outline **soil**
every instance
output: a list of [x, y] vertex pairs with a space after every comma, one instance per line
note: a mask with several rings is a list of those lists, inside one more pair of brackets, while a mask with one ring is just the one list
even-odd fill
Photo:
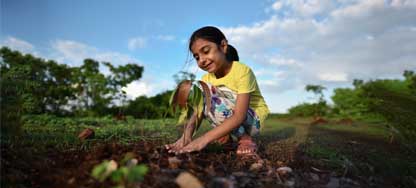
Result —
[[[331, 174], [330, 172], [314, 172], [320, 180], [314, 182], [311, 164], [307, 164], [307, 156], [291, 156], [295, 153], [282, 154], [281, 150], [289, 151], [295, 149], [286, 147], [264, 150], [258, 153], [263, 154], [263, 159], [247, 158], [243, 159], [235, 155], [235, 151], [217, 151], [212, 147], [197, 153], [185, 154], [176, 156], [169, 154], [161, 147], [154, 143], [142, 142], [128, 146], [115, 143], [102, 144], [86, 152], [82, 151], [69, 151], [59, 152], [51, 150], [44, 156], [16, 153], [16, 148], [8, 148], [4, 145], [2, 149], [4, 155], [2, 159], [2, 185], [6, 182], [13, 187], [107, 187], [114, 186], [109, 182], [100, 183], [90, 176], [92, 168], [104, 160], [112, 159], [119, 162], [128, 151], [136, 154], [135, 158], [142, 164], [147, 164], [150, 169], [149, 173], [145, 176], [144, 181], [140, 183], [140, 187], [178, 187], [174, 179], [182, 172], [186, 171], [193, 174], [207, 187], [284, 187], [296, 182], [296, 187], [318, 187], [328, 184]], [[277, 172], [277, 168], [287, 166], [295, 170], [289, 177], [283, 177]], [[180, 161], [175, 165], [168, 161], [175, 157]], [[267, 153], [270, 159], [285, 159], [283, 160], [269, 160], [264, 157]], [[320, 169], [319, 164], [314, 164], [315, 168]]]
[[[78, 150], [60, 152], [52, 150], [45, 152], [42, 156], [36, 153], [27, 153], [23, 155], [22, 151], [17, 148], [2, 145], [2, 184], [14, 187], [107, 187], [113, 186], [110, 181], [101, 183], [90, 176], [93, 167], [103, 161], [112, 159], [116, 161], [121, 161], [126, 153], [130, 152], [134, 153], [139, 164], [146, 164], [150, 169], [149, 173], [145, 176], [144, 181], [140, 183], [140, 187], [179, 187], [175, 182], [175, 178], [182, 172], [187, 171], [194, 175], [207, 187], [221, 187], [222, 183], [224, 188], [230, 183], [237, 187], [282, 187], [283, 180], [278, 182], [276, 168], [287, 165], [284, 161], [276, 164], [270, 161], [257, 158], [242, 158], [235, 155], [235, 151], [229, 151], [220, 149], [216, 146], [209, 147], [201, 152], [180, 155], [168, 154], [166, 150], [161, 146], [161, 143], [141, 142], [129, 145], [121, 145], [114, 142], [99, 145], [90, 149], [89, 151], [82, 151]], [[177, 159], [177, 165], [170, 162], [172, 158]], [[252, 165], [257, 163], [261, 165]]]
[[[264, 137], [258, 140], [260, 147], [258, 153], [260, 157], [256, 158], [242, 158], [235, 155], [235, 147], [225, 148], [215, 145], [211, 145], [200, 152], [178, 155], [170, 154], [162, 147], [164, 143], [156, 141], [149, 142], [145, 141], [127, 145], [119, 145], [116, 141], [101, 143], [86, 150], [76, 149], [61, 151], [50, 149], [39, 151], [31, 146], [26, 147], [1, 144], [1, 183], [2, 187], [108, 187], [115, 186], [109, 181], [99, 182], [90, 175], [94, 166], [105, 160], [113, 160], [120, 162], [127, 153], [132, 152], [140, 164], [145, 164], [149, 167], [149, 171], [142, 182], [138, 183], [133, 187], [161, 187], [165, 188], [174, 187], [179, 187], [175, 180], [183, 172], [188, 172], [194, 175], [206, 187], [350, 187], [360, 187], [383, 186], [385, 182], [378, 179], [375, 183], [367, 177], [359, 177], [349, 173], [344, 173], [330, 168], [321, 160], [311, 158], [304, 153], [307, 141], [311, 136], [311, 131], [321, 131], [323, 130], [310, 130], [310, 127], [316, 129], [316, 126], [298, 126], [295, 133], [288, 138], [276, 137]], [[347, 138], [345, 143], [337, 143], [334, 147], [354, 145], [358, 141], [363, 150], [368, 150], [367, 146], [373, 142], [381, 147], [385, 146], [378, 140], [359, 139], [356, 135], [341, 135]], [[294, 172], [280, 173], [281, 167], [289, 167]], [[365, 157], [365, 151], [359, 151], [355, 154], [357, 159]], [[351, 143], [347, 141], [353, 139], [357, 141]], [[397, 147], [387, 148], [396, 151]], [[355, 145], [351, 148], [361, 148]], [[336, 132], [331, 134], [337, 136]]]

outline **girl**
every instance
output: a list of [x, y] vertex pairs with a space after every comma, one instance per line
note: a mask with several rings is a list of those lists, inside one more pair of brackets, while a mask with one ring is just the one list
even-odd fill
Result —
[[216, 27], [209, 26], [198, 29], [190, 36], [189, 48], [199, 67], [208, 73], [203, 76], [201, 81], [193, 83], [189, 81], [182, 82], [177, 88], [176, 93], [173, 100], [182, 107], [191, 94], [197, 92], [202, 94], [204, 98], [203, 116], [215, 127], [198, 138], [192, 141], [192, 135], [201, 122], [200, 116], [195, 108], [192, 115], [186, 125], [182, 137], [174, 143], [165, 146], [169, 152], [180, 153], [198, 151], [204, 148], [208, 144], [214, 141], [218, 141], [222, 143], [226, 142], [230, 136], [238, 140], [237, 154], [242, 155], [256, 155], [257, 146], [251, 137], [258, 134], [261, 125], [267, 117], [269, 110], [259, 89], [255, 76], [249, 67], [239, 62], [237, 52], [227, 41], [223, 33]]

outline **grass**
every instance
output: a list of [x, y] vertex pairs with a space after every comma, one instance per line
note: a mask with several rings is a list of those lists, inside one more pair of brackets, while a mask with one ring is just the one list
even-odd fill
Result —
[[[2, 143], [7, 144], [13, 144], [21, 146], [36, 146], [36, 149], [40, 150], [48, 148], [52, 148], [60, 150], [70, 149], [74, 147], [80, 147], [86, 149], [91, 145], [102, 142], [112, 141], [116, 141], [123, 144], [127, 144], [141, 140], [172, 140], [177, 137], [175, 124], [177, 120], [171, 119], [150, 120], [142, 119], [135, 119], [129, 118], [125, 121], [117, 121], [110, 118], [63, 118], [51, 116], [39, 115], [41, 116], [28, 116], [24, 118], [24, 124], [21, 133], [16, 136], [2, 135]], [[78, 134], [86, 128], [90, 128], [94, 130], [95, 134], [94, 138], [81, 142], [78, 138]]]
[[350, 125], [339, 125], [331, 123], [319, 126], [322, 128], [330, 130], [334, 130], [339, 131], [352, 133], [363, 134], [369, 136], [387, 137], [390, 135], [389, 128], [388, 129], [385, 125], [375, 124], [369, 124], [357, 122]]

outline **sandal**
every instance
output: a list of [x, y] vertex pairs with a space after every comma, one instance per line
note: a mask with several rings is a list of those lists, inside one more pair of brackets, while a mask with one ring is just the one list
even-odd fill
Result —
[[250, 136], [242, 136], [238, 142], [238, 146], [236, 151], [237, 155], [242, 156], [257, 156], [257, 152], [258, 148], [256, 143], [254, 142]]

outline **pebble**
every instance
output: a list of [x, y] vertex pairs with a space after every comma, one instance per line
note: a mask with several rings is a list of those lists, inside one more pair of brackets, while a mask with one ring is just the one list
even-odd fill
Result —
[[318, 175], [314, 173], [310, 173], [310, 177], [311, 176], [313, 181], [319, 181], [319, 179], [320, 179]]

